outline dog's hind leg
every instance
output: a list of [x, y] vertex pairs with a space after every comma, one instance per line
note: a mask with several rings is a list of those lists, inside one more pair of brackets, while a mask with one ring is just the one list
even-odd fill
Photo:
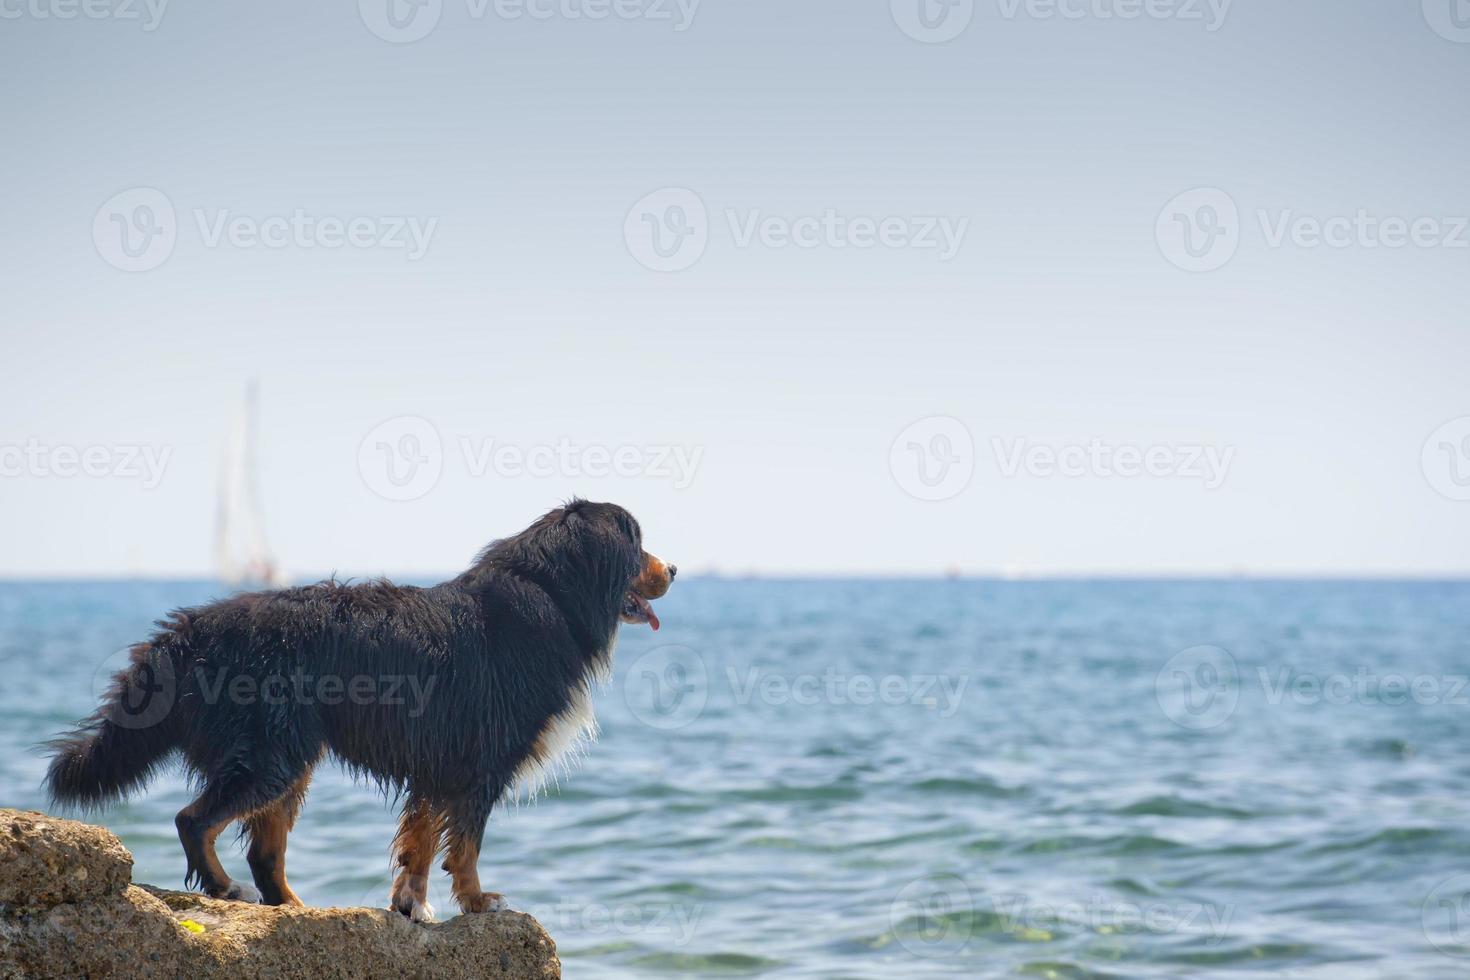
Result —
[[398, 831], [393, 843], [394, 860], [399, 869], [390, 894], [390, 907], [416, 921], [433, 921], [434, 910], [428, 901], [428, 873], [442, 833], [442, 821], [434, 809], [425, 799], [411, 795], [403, 810]]
[[446, 809], [446, 831], [447, 853], [443, 868], [452, 875], [452, 895], [465, 913], [477, 913], [498, 911], [506, 907], [504, 897], [497, 893], [482, 891], [477, 866], [485, 827], [493, 803], [499, 791], [486, 793], [469, 799], [456, 800]]
[[215, 898], [260, 902], [261, 896], [254, 887], [233, 881], [224, 870], [215, 852], [215, 841], [228, 824], [270, 806], [287, 794], [309, 770], [312, 761], [276, 758], [265, 768], [269, 775], [263, 775], [246, 768], [238, 768], [224, 775], [206, 779], [205, 787], [200, 796], [177, 814], [175, 822], [187, 859], [186, 882], [197, 882], [206, 895]]
[[260, 902], [262, 896], [255, 888], [232, 880], [221, 864], [215, 851], [215, 841], [224, 828], [241, 813], [221, 812], [221, 808], [210, 799], [210, 793], [206, 792], [178, 813], [175, 822], [185, 853], [187, 865], [185, 884], [198, 884], [205, 894], [214, 898], [252, 902]]
[[288, 834], [293, 827], [304, 800], [311, 775], [309, 771], [299, 779], [286, 794], [274, 803], [250, 815], [245, 824], [245, 830], [251, 840], [247, 856], [256, 887], [267, 905], [303, 905], [287, 882], [285, 874], [285, 856]]

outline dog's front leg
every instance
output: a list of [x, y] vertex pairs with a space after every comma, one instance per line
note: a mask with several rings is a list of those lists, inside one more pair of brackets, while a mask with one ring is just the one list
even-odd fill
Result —
[[393, 845], [395, 861], [400, 869], [394, 881], [390, 895], [390, 907], [415, 921], [426, 922], [433, 921], [434, 911], [428, 900], [428, 873], [441, 836], [441, 822], [431, 806], [420, 798], [410, 797], [401, 815], [400, 826]]
[[465, 913], [479, 913], [499, 911], [507, 907], [502, 894], [482, 891], [477, 866], [484, 830], [494, 797], [475, 801], [458, 801], [450, 807], [447, 813], [446, 838], [448, 844], [444, 870], [452, 875], [452, 895]]

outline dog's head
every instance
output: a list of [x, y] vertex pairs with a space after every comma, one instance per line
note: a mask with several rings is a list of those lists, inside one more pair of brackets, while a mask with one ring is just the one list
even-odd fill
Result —
[[677, 567], [643, 550], [641, 528], [628, 510], [614, 504], [575, 500], [546, 514], [520, 535], [492, 545], [483, 557], [515, 568], [555, 594], [563, 608], [606, 618], [610, 629], [618, 620], [631, 624], [648, 624], [656, 631], [661, 625], [650, 603], [667, 593], [677, 573]]
[[619, 618], [625, 623], [651, 626], [656, 632], [660, 627], [660, 622], [650, 603], [668, 593], [678, 568], [643, 550], [640, 525], [628, 511], [615, 504], [574, 500], [551, 514], [566, 533], [570, 552], [579, 556], [583, 563], [596, 571], [600, 583], [616, 597]]

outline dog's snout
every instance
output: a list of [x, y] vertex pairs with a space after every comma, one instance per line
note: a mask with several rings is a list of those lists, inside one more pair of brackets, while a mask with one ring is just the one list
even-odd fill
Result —
[[675, 566], [660, 559], [656, 556], [645, 552], [643, 568], [633, 584], [633, 590], [648, 599], [656, 599], [662, 597], [669, 589], [677, 572]]
[[674, 564], [668, 564], [667, 567], [668, 575], [671, 581], [677, 576], [677, 566]]

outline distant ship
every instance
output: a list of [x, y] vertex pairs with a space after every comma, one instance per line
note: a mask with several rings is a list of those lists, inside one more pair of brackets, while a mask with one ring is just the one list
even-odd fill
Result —
[[258, 385], [253, 379], [247, 386], [243, 405], [233, 422], [227, 437], [220, 475], [215, 532], [215, 559], [220, 580], [233, 587], [245, 589], [279, 587], [287, 582], [267, 544], [260, 490], [257, 456]]

